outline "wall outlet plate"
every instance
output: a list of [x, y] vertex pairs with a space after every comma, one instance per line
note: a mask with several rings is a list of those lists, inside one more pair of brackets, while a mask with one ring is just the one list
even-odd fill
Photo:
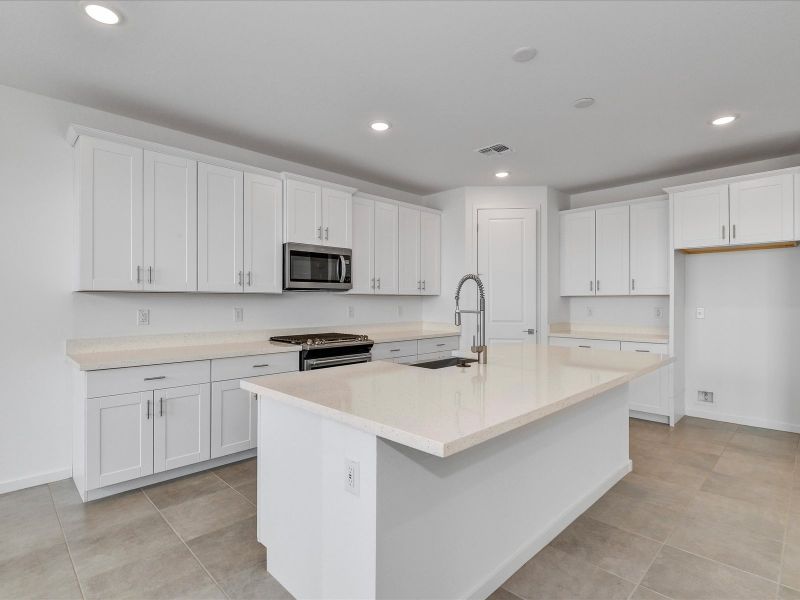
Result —
[[698, 402], [714, 404], [714, 393], [712, 392], [699, 390], [697, 398]]
[[359, 463], [349, 459], [345, 459], [345, 474], [344, 487], [346, 491], [356, 496], [360, 496], [360, 472]]
[[656, 307], [654, 311], [655, 319], [659, 319], [663, 318], [664, 310], [662, 307]]
[[593, 309], [591, 306], [587, 306], [586, 309], [586, 316], [588, 317], [592, 317], [593, 315]]
[[397, 307], [397, 311], [398, 317], [403, 317], [403, 307], [402, 305], [398, 305]]
[[137, 326], [150, 325], [150, 309], [137, 309]]
[[702, 307], [697, 307], [696, 310], [696, 319], [704, 319], [705, 317], [705, 309]]
[[237, 322], [242, 322], [243, 320], [243, 307], [234, 307], [234, 321]]
[[348, 307], [348, 317], [350, 318], [354, 318], [355, 316], [355, 307], [351, 305], [349, 306]]

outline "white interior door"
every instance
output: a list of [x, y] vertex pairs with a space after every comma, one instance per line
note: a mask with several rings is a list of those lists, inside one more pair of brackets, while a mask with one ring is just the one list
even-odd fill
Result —
[[421, 261], [420, 268], [421, 290], [423, 295], [439, 295], [441, 288], [441, 215], [437, 213], [432, 213], [425, 211], [420, 212], [420, 257]]
[[[525, 341], [537, 341], [537, 218], [535, 209], [483, 209], [478, 211], [478, 270], [485, 287], [486, 297], [486, 344], [521, 343]], [[466, 315], [464, 321], [475, 315]]]
[[352, 194], [346, 191], [327, 188], [322, 188], [322, 208], [323, 242], [327, 246], [346, 248], [350, 248], [352, 244]]
[[198, 166], [198, 290], [213, 292], [243, 292], [244, 271], [243, 266], [243, 172], [223, 167], [201, 163]]
[[375, 290], [374, 239], [374, 216], [375, 204], [373, 200], [356, 196], [352, 202], [352, 253], [351, 270], [352, 287], [349, 293], [360, 294], [372, 294]]
[[595, 279], [595, 211], [588, 210], [571, 213], [563, 213], [559, 214], [560, 222], [560, 284], [562, 296], [590, 296], [595, 295], [594, 287]]
[[374, 204], [374, 268], [376, 280], [375, 294], [398, 294], [398, 205], [377, 201]]
[[282, 231], [283, 227], [282, 182], [278, 179], [258, 174], [244, 173], [244, 180], [244, 291], [255, 293], [282, 293]]
[[420, 262], [420, 210], [403, 206], [398, 206], [398, 293], [402, 295], [419, 295], [421, 291]]
[[201, 384], [154, 391], [154, 424], [153, 465], [156, 473], [210, 459], [210, 384]]
[[195, 291], [197, 287], [197, 163], [192, 160], [145, 150], [144, 155], [144, 270], [143, 277], [145, 290], [168, 292]]
[[630, 293], [634, 295], [669, 295], [668, 269], [669, 263], [669, 208], [667, 200], [654, 200], [630, 205], [630, 276], [631, 280]]
[[211, 446], [210, 457], [214, 458], [246, 450], [256, 446], [257, 413], [257, 403], [255, 395], [245, 390], [240, 387], [240, 379], [212, 383], [211, 412]]
[[730, 204], [731, 244], [749, 244], [792, 240], [794, 236], [793, 225], [793, 178], [790, 173], [730, 184]]
[[286, 222], [285, 241], [290, 242], [322, 245], [322, 190], [320, 186], [309, 182], [286, 179]]
[[595, 256], [595, 289], [596, 295], [628, 295], [630, 286], [629, 279], [630, 260], [629, 255], [630, 243], [629, 206], [614, 207], [595, 210], [595, 220], [596, 230], [595, 241], [596, 245]]

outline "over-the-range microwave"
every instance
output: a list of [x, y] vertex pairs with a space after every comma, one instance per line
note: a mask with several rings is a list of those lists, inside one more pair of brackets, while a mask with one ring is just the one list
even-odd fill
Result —
[[333, 291], [344, 291], [352, 289], [351, 267], [352, 249], [296, 243], [285, 243], [283, 247], [284, 262], [283, 275], [283, 290], [310, 291], [316, 290]]

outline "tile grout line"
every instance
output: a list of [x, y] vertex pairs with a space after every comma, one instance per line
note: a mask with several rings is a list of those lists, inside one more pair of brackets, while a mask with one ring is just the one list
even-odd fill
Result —
[[[779, 597], [782, 583], [783, 569], [786, 547], [791, 516], [793, 498], [790, 498], [789, 507], [789, 514], [786, 525], [784, 529], [783, 541], [782, 542], [778, 578], [777, 596]], [[797, 448], [795, 454], [795, 463], [792, 475], [792, 495], [794, 495], [794, 481], [795, 473], [798, 467], [798, 461]]]
[[219, 476], [214, 470], [210, 471], [219, 479], [224, 483], [232, 490], [241, 496], [249, 503], [257, 508], [257, 504], [253, 502], [246, 496], [223, 478]]
[[84, 591], [80, 576], [79, 576], [73, 559], [68, 541], [66, 537], [60, 515], [54, 499], [52, 490], [49, 483], [47, 484], [48, 492], [50, 496], [54, 511], [56, 515], [62, 535], [67, 551], [79, 588], [82, 598], [85, 599], [86, 595]]
[[184, 545], [193, 557], [212, 581], [217, 588], [221, 591], [225, 598], [231, 599], [225, 590], [188, 545], [181, 535], [176, 530], [155, 504], [143, 488], [138, 489], [152, 505], [162, 519]]

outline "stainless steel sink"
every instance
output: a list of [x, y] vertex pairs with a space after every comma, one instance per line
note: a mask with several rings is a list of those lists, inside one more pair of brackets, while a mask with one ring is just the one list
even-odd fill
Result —
[[464, 367], [470, 367], [470, 363], [478, 362], [476, 359], [456, 357], [452, 357], [448, 358], [424, 362], [416, 363], [411, 366], [414, 366], [429, 369], [438, 369], [455, 366]]

